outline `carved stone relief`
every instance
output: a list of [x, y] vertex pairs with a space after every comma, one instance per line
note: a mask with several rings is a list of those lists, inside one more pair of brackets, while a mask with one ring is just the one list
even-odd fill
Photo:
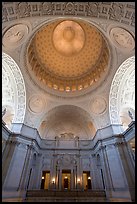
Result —
[[[128, 98], [133, 104], [134, 99], [134, 95], [135, 91], [132, 86], [131, 90], [129, 90], [125, 84], [123, 86], [124, 81], [130, 81], [132, 82], [127, 82], [127, 84], [131, 83], [135, 84], [131, 81], [134, 81], [135, 78], [134, 77], [135, 61], [135, 57], [134, 56], [129, 58], [124, 62], [122, 64], [117, 71], [113, 79], [111, 86], [109, 98], [109, 108], [110, 120], [112, 124], [119, 124], [120, 122], [119, 113], [121, 105], [122, 107], [126, 103], [130, 104], [129, 103]], [[128, 97], [128, 96], [131, 92], [132, 97], [131, 95], [130, 100]], [[131, 73], [131, 76], [128, 72], [128, 69]]]
[[[7, 98], [6, 96], [5, 100], [7, 101], [8, 98], [11, 97], [12, 103], [13, 105], [13, 102], [15, 106], [14, 107], [16, 111], [14, 112], [16, 113], [13, 121], [15, 123], [23, 123], [25, 115], [26, 105], [26, 93], [24, 80], [20, 70], [19, 69], [19, 68], [15, 62], [11, 57], [4, 53], [2, 53], [2, 60], [6, 67], [7, 76], [4, 80], [4, 81], [6, 80], [8, 76], [8, 72], [11, 73], [12, 71], [11, 77], [10, 75], [9, 81], [12, 81], [12, 84], [14, 81], [14, 86], [15, 90], [12, 89], [12, 86], [11, 89], [12, 91], [8, 91], [9, 97]], [[12, 95], [10, 94], [14, 92], [14, 96], [13, 98], [13, 93]], [[9, 83], [8, 82], [8, 81], [3, 83]]]
[[57, 163], [58, 166], [63, 166], [68, 167], [75, 166], [77, 162], [75, 158], [75, 155], [69, 154], [62, 154], [64, 155], [59, 154], [58, 156]]
[[14, 25], [11, 27], [7, 29], [9, 30], [6, 30], [3, 36], [3, 40], [2, 41], [4, 46], [9, 48], [12, 49], [13, 49], [18, 46], [22, 44], [26, 38], [27, 34], [28, 36], [29, 29], [27, 25], [21, 23], [19, 24]]
[[15, 97], [14, 88], [13, 90], [14, 85], [12, 81], [11, 76], [12, 76], [10, 71], [8, 69], [7, 71], [6, 65], [3, 64], [2, 69], [2, 86], [3, 84], [2, 89], [2, 101], [3, 105], [7, 104], [8, 106], [8, 104], [12, 106], [15, 102]]
[[90, 102], [90, 108], [91, 112], [93, 112], [95, 114], [100, 114], [104, 113], [104, 112], [106, 109], [107, 105], [105, 99], [103, 97], [99, 97], [99, 96], [95, 98], [94, 97], [93, 101]]
[[122, 90], [120, 90], [123, 95], [120, 101], [120, 105], [121, 107], [127, 105], [125, 104], [129, 104], [131, 106], [135, 106], [135, 69], [133, 68], [130, 69], [132, 70], [128, 70], [128, 73], [126, 78], [124, 80], [123, 78], [123, 83], [121, 89]]
[[70, 132], [71, 133], [64, 133], [60, 134], [60, 138], [59, 136], [60, 139], [65, 139], [69, 140], [70, 139], [74, 139], [75, 138], [74, 134]]
[[41, 95], [32, 95], [34, 96], [30, 96], [32, 97], [30, 98], [28, 103], [29, 107], [30, 110], [34, 113], [41, 113], [45, 107], [45, 105], [46, 105], [44, 100]]
[[110, 37], [115, 46], [119, 48], [123, 48], [122, 49], [130, 51], [134, 49], [135, 45], [135, 42], [133, 37], [128, 31], [123, 28], [117, 27], [113, 28], [110, 31]]

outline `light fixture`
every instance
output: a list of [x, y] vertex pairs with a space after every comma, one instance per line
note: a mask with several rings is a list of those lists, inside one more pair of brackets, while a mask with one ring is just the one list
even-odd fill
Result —
[[89, 181], [91, 178], [92, 177], [88, 177]]
[[55, 182], [55, 178], [53, 178], [52, 181], [53, 185]]
[[44, 179], [44, 176], [42, 176], [42, 179]]
[[78, 177], [77, 182], [80, 183], [80, 178], [79, 179]]
[[69, 177], [65, 176], [65, 180], [66, 179]]

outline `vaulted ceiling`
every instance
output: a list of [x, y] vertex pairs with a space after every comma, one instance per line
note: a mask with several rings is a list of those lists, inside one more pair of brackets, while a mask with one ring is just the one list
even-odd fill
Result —
[[[79, 122], [82, 127], [86, 126], [90, 133], [80, 133], [88, 137], [89, 134], [93, 135], [96, 129], [104, 127], [110, 124], [109, 111], [109, 96], [111, 84], [115, 74], [119, 74], [118, 69], [123, 62], [135, 54], [135, 6], [134, 2], [2, 2], [2, 49], [4, 58], [12, 71], [16, 70], [15, 74], [8, 74], [8, 69], [4, 68], [3, 74], [7, 73], [10, 85], [13, 77], [17, 91], [12, 95], [7, 93], [13, 87], [6, 84], [3, 102], [10, 100], [17, 111], [14, 111], [18, 123], [20, 118], [26, 125], [46, 131], [45, 126], [57, 130], [62, 126], [57, 122], [54, 128], [51, 124], [58, 120], [64, 122], [64, 133], [69, 126], [75, 123], [75, 128]], [[117, 93], [114, 86], [114, 93], [111, 93], [114, 99], [113, 110], [117, 105]], [[84, 113], [81, 117], [81, 110], [86, 111], [89, 115], [88, 120]], [[58, 112], [58, 116], [53, 120], [54, 115], [50, 114]], [[10, 60], [11, 58], [18, 64], [16, 65]], [[68, 108], [70, 111], [69, 115], [66, 113]], [[48, 136], [44, 131], [43, 136]], [[24, 83], [20, 75], [23, 75]], [[18, 100], [13, 100], [17, 96]], [[114, 109], [111, 113], [116, 112]], [[123, 92], [126, 96], [126, 91]]]

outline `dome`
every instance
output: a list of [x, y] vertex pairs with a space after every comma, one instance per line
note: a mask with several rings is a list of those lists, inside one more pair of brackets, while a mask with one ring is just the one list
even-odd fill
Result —
[[98, 29], [94, 26], [84, 21], [80, 20], [68, 20], [57, 20], [48, 24], [42, 26], [35, 34], [28, 48], [28, 61], [31, 68], [30, 68], [38, 79], [40, 80], [42, 84], [56, 90], [65, 92], [78, 91], [89, 87], [94, 85], [100, 79], [102, 75], [105, 71], [108, 65], [109, 57], [109, 51], [105, 40], [103, 36]]

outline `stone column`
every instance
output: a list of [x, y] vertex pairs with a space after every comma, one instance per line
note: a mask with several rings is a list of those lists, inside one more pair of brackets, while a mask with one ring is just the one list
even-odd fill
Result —
[[59, 178], [60, 170], [58, 166], [57, 165], [57, 170], [56, 183], [56, 189], [60, 190], [59, 189]]
[[19, 189], [23, 189], [21, 190], [27, 189], [28, 185], [29, 173], [30, 173], [29, 169], [30, 171], [30, 164], [32, 157], [31, 159], [33, 146], [31, 145], [27, 145], [27, 151], [24, 164], [22, 172], [21, 181], [20, 179]]
[[78, 167], [74, 166], [73, 173], [73, 188], [76, 189], [76, 168]]
[[[109, 184], [106, 189], [108, 198], [111, 200], [111, 198], [119, 197], [119, 196], [123, 198], [124, 199], [130, 199], [130, 195], [128, 187], [127, 182], [124, 171], [123, 170], [122, 166], [123, 165], [123, 168], [125, 163], [125, 168], [127, 168], [127, 174], [129, 175], [130, 168], [128, 168], [127, 161], [127, 155], [122, 154], [124, 153], [123, 148], [120, 147], [120, 153], [121, 159], [119, 159], [118, 153], [116, 149], [115, 144], [108, 144], [105, 148], [105, 159], [104, 159], [107, 163], [107, 167], [108, 179], [109, 183], [106, 182], [106, 184]], [[121, 161], [122, 163], [123, 164], [121, 166]], [[131, 177], [130, 178], [131, 180]]]
[[107, 148], [106, 146], [102, 146], [100, 150], [101, 154], [100, 153], [102, 164], [102, 169], [104, 177], [105, 187], [105, 189], [111, 189], [113, 188], [111, 174], [109, 165], [108, 161], [107, 152], [106, 148]]
[[62, 168], [60, 168], [59, 171], [59, 190], [63, 189], [62, 188]]
[[99, 183], [98, 172], [96, 160], [96, 154], [92, 154], [92, 159], [90, 159], [92, 171], [91, 169], [91, 176], [92, 188], [95, 189], [99, 189]]
[[71, 175], [70, 180], [71, 178], [70, 190], [74, 189], [73, 188], [73, 168], [71, 168]]
[[35, 177], [36, 181], [36, 187], [34, 188], [39, 189], [41, 188], [41, 183], [42, 173], [42, 169], [41, 171], [42, 167], [42, 158], [43, 160], [42, 155], [40, 152], [38, 155], [37, 172], [36, 170], [37, 174], [36, 172], [36, 179]]
[[[50, 175], [50, 189], [55, 189], [55, 183], [52, 182], [53, 178], [56, 178], [56, 167], [55, 156], [54, 154], [51, 160], [51, 164]], [[56, 181], [55, 180], [55, 182], [56, 182]]]
[[[121, 170], [123, 173], [123, 179], [124, 177], [126, 181], [128, 186], [127, 189], [128, 187], [131, 197], [132, 201], [136, 200], [135, 199], [135, 168], [133, 159], [130, 153], [131, 153], [129, 149], [129, 147], [127, 143], [125, 142], [120, 142], [122, 143], [117, 143], [115, 144], [119, 160], [119, 162], [121, 165]], [[126, 188], [126, 185], [125, 186]]]
[[[5, 180], [9, 170], [11, 162], [12, 162], [13, 156], [15, 153], [16, 144], [17, 146], [18, 142], [16, 141], [7, 140], [6, 143], [6, 145], [3, 152], [2, 159], [2, 185], [5, 185], [4, 184]], [[3, 190], [4, 188], [4, 186], [3, 186]]]
[[[77, 165], [78, 163], [76, 170], [76, 183], [77, 189], [81, 189], [81, 186], [82, 182], [81, 184], [82, 180], [82, 170], [81, 157], [80, 155], [77, 155], [78, 159]], [[80, 179], [80, 181], [77, 180]]]
[[31, 166], [31, 170], [30, 168], [31, 171], [30, 180], [28, 189], [36, 189], [37, 184], [38, 180], [37, 182], [38, 177], [38, 173], [39, 161], [39, 157], [37, 153], [35, 151], [36, 156], [35, 158], [33, 153], [33, 157], [32, 161], [33, 159]]
[[95, 189], [96, 185], [96, 175], [95, 164], [93, 160], [94, 160], [95, 155], [91, 155], [90, 158], [90, 164], [91, 168], [90, 169], [90, 173], [91, 181], [92, 189]]

